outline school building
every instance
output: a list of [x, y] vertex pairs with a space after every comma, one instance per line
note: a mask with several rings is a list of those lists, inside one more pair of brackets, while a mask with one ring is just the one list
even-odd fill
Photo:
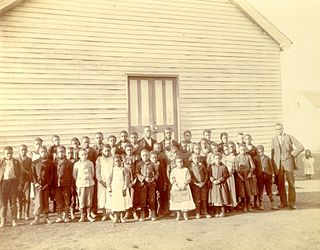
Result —
[[120, 131], [124, 129], [141, 133], [144, 125], [151, 125], [156, 139], [161, 139], [165, 126], [174, 129], [174, 137], [179, 140], [184, 130], [191, 129], [195, 141], [201, 138], [203, 129], [213, 128], [213, 140], [219, 140], [219, 132], [226, 131], [234, 140], [238, 132], [251, 132], [255, 143], [264, 143], [268, 148], [275, 132], [273, 125], [282, 120], [281, 78], [280, 71], [280, 52], [290, 47], [291, 41], [244, 0], [50, 0], [0, 0], [0, 121], [0, 146], [9, 145], [17, 146], [22, 143], [32, 146], [33, 137], [40, 136], [45, 140], [44, 144], [49, 146], [51, 134], [60, 134], [63, 144], [69, 144], [72, 137], [87, 135], [93, 138], [95, 132], [100, 131], [107, 135], [114, 134], [118, 136]]

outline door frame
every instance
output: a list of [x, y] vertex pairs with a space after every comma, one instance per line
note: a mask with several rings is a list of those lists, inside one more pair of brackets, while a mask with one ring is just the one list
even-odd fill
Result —
[[[174, 139], [178, 141], [180, 141], [180, 115], [179, 108], [180, 104], [179, 99], [179, 75], [175, 74], [132, 74], [128, 73], [127, 75], [126, 73], [126, 81], [127, 103], [128, 125], [128, 130], [129, 134], [134, 131], [131, 131], [131, 122], [130, 101], [130, 96], [129, 79], [132, 78], [139, 78], [139, 80], [149, 80], [153, 78], [156, 80], [164, 79], [169, 78], [174, 78], [175, 82], [175, 91], [173, 94], [173, 98], [177, 100], [175, 101], [174, 102], [174, 107], [177, 113], [176, 112], [174, 126], [176, 133], [174, 133]], [[153, 92], [152, 97], [155, 101], [154, 94]], [[151, 99], [151, 95], [149, 93], [149, 100]], [[139, 136], [143, 136], [137, 131], [134, 132], [138, 132]], [[152, 115], [154, 115], [152, 111]], [[152, 125], [151, 123], [150, 126]]]

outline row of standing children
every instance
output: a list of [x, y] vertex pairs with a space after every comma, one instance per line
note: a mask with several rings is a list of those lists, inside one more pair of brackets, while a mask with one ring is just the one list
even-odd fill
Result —
[[[256, 147], [251, 144], [251, 135], [247, 135], [239, 134], [240, 139], [236, 144], [228, 140], [228, 133], [221, 133], [221, 143], [217, 144], [211, 140], [211, 130], [205, 130], [200, 143], [191, 143], [191, 131], [184, 131], [184, 138], [180, 144], [172, 138], [172, 130], [168, 127], [164, 132], [164, 140], [158, 143], [151, 137], [151, 127], [145, 126], [143, 138], [138, 140], [138, 133], [132, 133], [129, 140], [127, 131], [120, 131], [120, 141], [116, 144], [116, 137], [112, 135], [108, 137], [108, 144], [103, 143], [103, 134], [99, 131], [95, 136], [96, 144], [90, 148], [90, 137], [84, 136], [81, 142], [76, 138], [72, 138], [70, 147], [60, 146], [60, 138], [56, 135], [52, 136], [52, 146], [48, 149], [42, 145], [42, 139], [38, 137], [34, 140], [35, 151], [31, 155], [31, 159], [27, 155], [27, 145], [21, 145], [19, 160], [14, 159], [12, 147], [5, 147], [5, 156], [0, 165], [1, 183], [0, 187], [1, 203], [1, 228], [6, 222], [8, 201], [10, 203], [13, 227], [17, 224], [16, 218], [21, 219], [24, 210], [25, 219], [29, 220], [30, 196], [34, 196], [34, 213], [35, 219], [30, 223], [34, 225], [40, 223], [40, 217], [42, 213], [47, 224], [53, 223], [49, 218], [49, 197], [56, 203], [55, 209], [58, 215], [56, 222], [68, 222], [75, 217], [76, 208], [80, 211], [80, 222], [87, 220], [93, 222], [96, 217], [98, 209], [102, 210], [102, 221], [110, 218], [115, 222], [125, 222], [131, 215], [136, 219], [143, 221], [148, 213], [151, 220], [168, 215], [169, 211], [176, 211], [178, 220], [183, 213], [184, 219], [188, 220], [188, 211], [195, 209], [196, 218], [200, 218], [202, 213], [207, 218], [211, 217], [209, 208], [215, 207], [215, 218], [224, 216], [226, 206], [230, 208], [242, 205], [244, 211], [251, 210], [250, 197], [255, 196], [255, 205], [262, 209], [262, 194], [265, 187], [271, 202], [271, 208], [275, 209], [272, 196], [272, 176], [276, 174], [277, 170], [271, 160], [264, 153], [263, 145]], [[18, 197], [18, 212], [16, 207]]]

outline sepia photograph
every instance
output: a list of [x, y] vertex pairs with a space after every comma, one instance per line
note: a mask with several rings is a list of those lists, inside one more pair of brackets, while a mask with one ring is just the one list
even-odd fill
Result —
[[0, 249], [113, 249], [167, 250], [220, 249], [282, 249], [320, 249], [320, 0], [19, 0], [0, 0]]

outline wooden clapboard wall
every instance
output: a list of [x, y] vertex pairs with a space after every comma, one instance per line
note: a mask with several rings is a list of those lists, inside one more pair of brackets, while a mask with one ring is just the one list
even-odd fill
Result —
[[22, 143], [31, 145], [33, 136], [43, 136], [46, 145], [50, 144], [49, 138], [53, 134], [61, 135], [63, 143], [69, 143], [70, 137], [86, 135], [93, 136], [96, 131], [101, 131], [107, 135], [127, 128], [128, 122], [126, 74], [167, 75], [179, 75], [179, 98], [178, 102], [180, 133], [187, 129], [191, 129], [195, 140], [200, 139], [203, 128], [215, 128], [214, 134], [216, 141], [218, 132], [229, 131], [232, 138], [240, 131], [253, 133], [256, 143], [268, 144], [274, 132], [272, 125], [281, 119], [281, 98], [279, 46], [255, 24], [246, 17], [228, 0], [132, 0], [107, 1], [103, 0], [28, 0], [0, 17], [1, 51], [0, 69], [1, 99], [0, 113], [1, 117], [0, 138], [0, 146], [9, 144], [16, 146]]

